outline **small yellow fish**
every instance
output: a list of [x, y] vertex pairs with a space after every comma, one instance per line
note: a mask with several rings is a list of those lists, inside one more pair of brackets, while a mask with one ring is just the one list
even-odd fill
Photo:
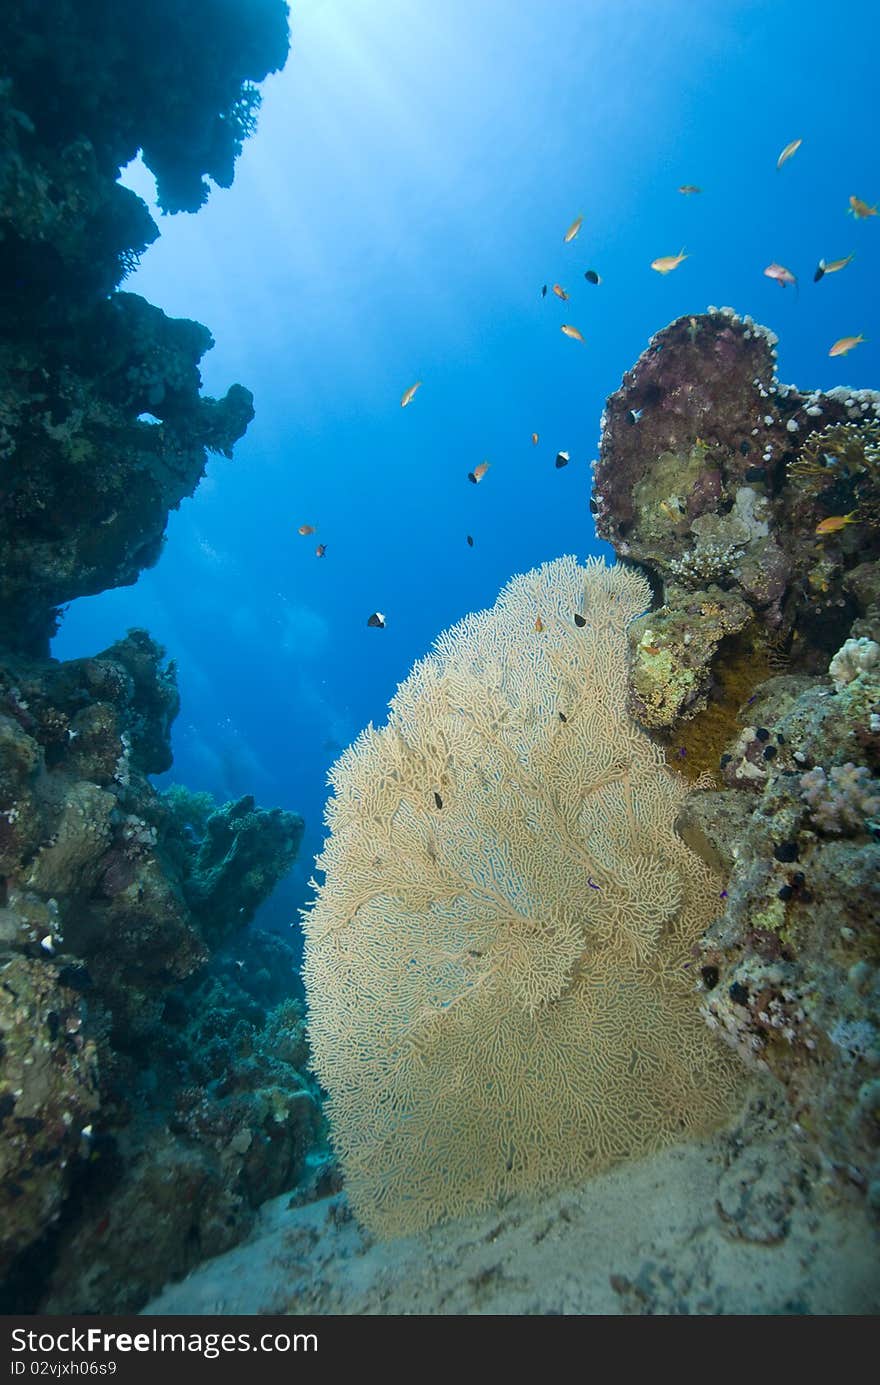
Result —
[[828, 262], [823, 259], [819, 260], [814, 276], [814, 282], [818, 282], [825, 274], [837, 272], [847, 267], [854, 257], [854, 252], [851, 252], [848, 256], [834, 261]]
[[570, 295], [558, 284], [554, 284], [552, 287], [552, 292], [560, 299], [564, 301], [568, 301]]
[[403, 409], [411, 403], [417, 391], [423, 382], [418, 381], [404, 392], [400, 402]]
[[583, 343], [585, 339], [580, 331], [574, 326], [567, 324], [563, 324], [560, 329], [566, 336]]
[[545, 629], [544, 624], [539, 614], [535, 622], [534, 629], [536, 633], [541, 633]]
[[313, 534], [316, 532], [315, 527], [309, 524], [304, 524], [298, 527], [298, 534], [302, 536], [308, 536]]
[[682, 517], [681, 511], [677, 511], [666, 502], [661, 500], [657, 506], [666, 517], [675, 522], [679, 521]]
[[537, 432], [533, 432], [531, 435], [531, 441], [533, 445], [537, 445], [539, 440], [539, 436]]
[[847, 524], [857, 522], [854, 518], [857, 512], [853, 511], [846, 515], [829, 517], [822, 521], [816, 526], [815, 533], [818, 535], [823, 535], [837, 533]]
[[677, 256], [668, 256], [660, 257], [651, 262], [651, 268], [664, 276], [675, 269], [688, 257], [685, 252], [683, 247]]
[[801, 137], [788, 143], [778, 157], [776, 166], [778, 171], [786, 161], [796, 152], [803, 142]]
[[472, 483], [477, 484], [480, 482], [490, 468], [490, 464], [484, 461], [475, 467], [473, 472], [468, 473], [468, 478]]
[[835, 357], [845, 355], [866, 339], [860, 334], [857, 336], [851, 336], [838, 339], [832, 346], [828, 354], [831, 357]]
[[776, 281], [783, 287], [787, 284], [796, 284], [796, 276], [788, 269], [784, 266], [775, 262], [773, 262], [763, 270], [764, 275]]
[[578, 215], [567, 230], [564, 236], [564, 243], [570, 243], [577, 235], [583, 222], [583, 215]]
[[701, 187], [694, 185], [681, 185], [678, 189], [679, 193], [687, 196], [701, 193], [702, 191]]
[[848, 212], [858, 219], [863, 219], [868, 217], [877, 215], [877, 205], [871, 206], [852, 194], [849, 199], [850, 206]]

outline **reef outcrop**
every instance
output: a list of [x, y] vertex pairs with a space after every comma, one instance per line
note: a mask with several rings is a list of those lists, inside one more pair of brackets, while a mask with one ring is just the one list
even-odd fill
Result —
[[726, 873], [725, 908], [693, 954], [703, 1016], [747, 1061], [784, 1082], [797, 1128], [841, 1186], [859, 1190], [880, 1211], [880, 930], [880, 393], [846, 388], [807, 392], [777, 382], [773, 334], [726, 308], [677, 320], [658, 334], [608, 402], [594, 475], [593, 509], [599, 534], [650, 576], [655, 606], [631, 628], [630, 710], [637, 720], [665, 743], [669, 760], [692, 779], [712, 772], [717, 787], [693, 791], [678, 817], [679, 832], [708, 863]]
[[642, 725], [667, 734], [705, 709], [716, 696], [721, 667], [748, 655], [754, 667], [822, 673], [852, 623], [878, 602], [871, 575], [880, 553], [880, 394], [865, 390], [801, 391], [776, 381], [774, 335], [727, 309], [680, 319], [658, 333], [607, 404], [594, 476], [593, 506], [598, 532], [622, 557], [644, 565], [653, 576], [663, 603], [635, 628], [631, 710]]

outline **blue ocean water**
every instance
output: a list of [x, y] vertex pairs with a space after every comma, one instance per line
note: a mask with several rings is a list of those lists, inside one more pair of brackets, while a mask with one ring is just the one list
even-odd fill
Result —
[[[676, 316], [728, 304], [779, 334], [779, 378], [803, 388], [877, 384], [880, 219], [847, 216], [848, 197], [880, 202], [873, 4], [826, 5], [798, 0], [439, 0], [295, 0], [291, 55], [284, 71], [265, 82], [258, 133], [245, 145], [231, 190], [216, 190], [198, 216], [159, 217], [151, 175], [134, 163], [123, 176], [149, 203], [163, 234], [124, 285], [175, 315], [207, 323], [218, 343], [203, 362], [205, 392], [220, 394], [236, 379], [254, 390], [256, 417], [232, 462], [215, 457], [195, 497], [171, 517], [164, 556], [135, 586], [73, 603], [52, 648], [59, 659], [96, 652], [134, 625], [146, 626], [177, 661], [182, 702], [169, 781], [300, 811], [307, 831], [295, 876], [266, 908], [274, 919], [294, 919], [321, 839], [326, 769], [367, 721], [381, 722], [392, 691], [443, 628], [491, 602], [510, 575], [563, 553], [600, 553], [587, 503], [602, 406], [654, 332]], [[816, 262], [856, 254], [847, 270], [812, 283]], [[831, 342], [860, 332], [868, 339], [849, 357], [828, 359]], [[784, 289], [761, 273], [772, 260], [791, 268], [800, 284]], [[650, 261], [686, 249], [689, 258], [665, 278], [651, 271]], [[779, 171], [778, 153], [797, 137], [804, 143]], [[492, 465], [478, 487], [466, 477], [484, 459]], [[557, 282], [571, 294], [567, 303], [540, 289]], [[423, 381], [411, 407], [399, 407], [404, 390]], [[570, 244], [562, 237], [577, 214], [584, 225]], [[578, 326], [584, 344], [562, 335], [561, 323]], [[386, 614], [386, 629], [366, 627], [375, 610]], [[571, 453], [567, 469], [553, 466], [560, 448]]]

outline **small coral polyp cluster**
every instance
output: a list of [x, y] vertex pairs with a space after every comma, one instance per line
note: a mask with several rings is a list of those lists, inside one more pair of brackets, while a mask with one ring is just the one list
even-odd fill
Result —
[[651, 575], [659, 602], [631, 630], [630, 708], [635, 718], [667, 744], [669, 757], [691, 776], [710, 770], [717, 788], [692, 792], [679, 815], [679, 829], [688, 842], [727, 877], [724, 909], [694, 953], [704, 1019], [749, 1063], [774, 1074], [786, 1085], [798, 1130], [813, 1138], [827, 1169], [880, 1210], [880, 1123], [877, 1103], [880, 1026], [880, 395], [870, 390], [799, 391], [775, 379], [775, 337], [727, 308], [679, 320], [658, 334], [608, 403], [594, 477], [598, 533]]

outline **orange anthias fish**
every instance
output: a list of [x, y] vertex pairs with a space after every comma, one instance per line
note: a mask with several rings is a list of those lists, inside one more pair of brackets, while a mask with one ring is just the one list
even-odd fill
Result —
[[316, 547], [315, 552], [315, 556], [319, 558], [323, 558], [326, 553], [326, 544], [320, 542]]
[[564, 236], [564, 243], [570, 243], [577, 235], [583, 222], [583, 215], [578, 215], [567, 230]]
[[786, 161], [796, 152], [803, 142], [802, 137], [788, 143], [778, 157], [776, 166], [778, 171]]
[[843, 529], [847, 524], [858, 522], [855, 518], [857, 512], [853, 511], [846, 515], [829, 517], [820, 522], [815, 529], [816, 535], [823, 535], [836, 533]]
[[784, 287], [788, 284], [797, 284], [796, 276], [784, 266], [775, 262], [773, 262], [763, 270], [764, 275], [774, 280]]
[[412, 401], [417, 391], [423, 382], [418, 381], [404, 392], [400, 402], [402, 407], [408, 406]]
[[702, 191], [701, 187], [694, 185], [681, 185], [678, 189], [679, 193], [687, 196], [701, 193]]
[[858, 219], [862, 219], [873, 216], [876, 216], [878, 211], [877, 206], [870, 206], [856, 196], [851, 195], [849, 199], [849, 212]]
[[478, 484], [482, 479], [490, 468], [490, 464], [484, 461], [475, 467], [473, 471], [468, 474], [468, 479], [474, 484]]
[[539, 436], [537, 432], [533, 432], [531, 435], [531, 441], [533, 445], [537, 445], [539, 440]]
[[857, 336], [850, 336], [839, 339], [833, 344], [828, 353], [830, 357], [835, 357], [845, 355], [866, 339], [860, 334]]
[[563, 324], [560, 330], [567, 336], [584, 344], [585, 339], [580, 331], [574, 326], [567, 324]]
[[661, 274], [665, 275], [675, 269], [688, 257], [683, 248], [677, 256], [668, 256], [660, 257], [651, 262], [651, 268]]
[[837, 272], [847, 267], [854, 257], [854, 252], [851, 252], [848, 256], [834, 261], [828, 262], [823, 259], [819, 260], [814, 276], [814, 282], [818, 282], [826, 274]]
[[298, 534], [302, 536], [308, 536], [313, 534], [316, 532], [315, 527], [309, 524], [304, 524], [298, 527]]
[[570, 295], [558, 284], [554, 284], [552, 287], [552, 292], [560, 299], [564, 301], [568, 301]]

